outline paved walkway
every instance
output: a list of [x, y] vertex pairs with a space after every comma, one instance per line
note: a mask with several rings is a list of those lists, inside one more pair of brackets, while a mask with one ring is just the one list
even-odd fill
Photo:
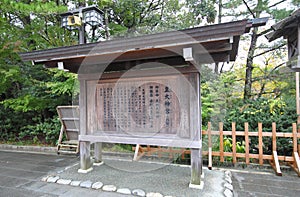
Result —
[[287, 170], [283, 171], [283, 176], [276, 176], [272, 169], [262, 169], [256, 170], [252, 169], [244, 170], [231, 169], [232, 175], [233, 184], [235, 196], [244, 197], [300, 197], [300, 179], [294, 171]]
[[89, 189], [67, 185], [60, 185], [56, 183], [47, 183], [40, 180], [48, 175], [58, 176], [62, 179], [66, 179], [84, 182], [85, 181], [97, 182], [100, 181], [106, 185], [114, 185], [118, 188], [128, 188], [132, 191], [135, 189], [140, 189], [147, 193], [160, 193], [166, 196], [186, 196], [193, 197], [204, 196], [208, 197], [223, 196], [224, 172], [219, 170], [213, 171], [209, 171], [206, 167], [204, 170], [204, 190], [192, 189], [188, 187], [190, 179], [190, 168], [187, 166], [178, 166], [145, 162], [132, 162], [125, 158], [119, 159], [108, 157], [104, 158], [105, 164], [100, 166], [95, 166], [92, 172], [85, 174], [79, 174], [77, 171], [79, 167], [78, 163], [79, 158], [74, 156], [37, 154], [30, 153], [10, 152], [0, 151], [0, 197], [13, 196], [70, 196], [74, 197], [91, 196], [131, 196], [129, 195], [124, 195], [114, 192], [105, 192], [102, 190]]
[[[135, 163], [134, 166], [125, 161], [116, 160], [115, 158], [106, 156], [104, 165], [100, 166], [95, 166], [93, 172], [84, 175], [77, 173], [79, 157], [74, 156], [28, 153], [0, 151], [0, 197], [17, 197], [28, 196], [37, 197], [42, 196], [46, 197], [59, 196], [69, 196], [73, 197], [92, 196], [114, 197], [125, 196], [114, 192], [105, 192], [101, 190], [88, 189], [53, 183], [42, 182], [41, 178], [47, 175], [58, 175], [63, 178], [69, 178], [75, 180], [82, 180], [100, 181], [106, 184], [115, 184], [118, 188], [127, 187], [131, 189], [143, 189], [147, 192], [159, 192], [165, 195], [182, 196], [214, 196], [223, 196], [224, 174], [222, 170], [215, 170], [209, 171], [205, 168], [204, 189], [201, 191], [188, 189], [188, 183], [190, 176], [190, 170], [188, 167], [164, 166], [157, 164]], [[296, 197], [300, 196], [300, 178], [292, 171], [283, 171], [283, 177], [276, 176], [271, 169], [266, 170], [242, 169], [231, 169], [233, 185], [235, 196], [247, 197], [254, 196], [262, 197], [275, 196]]]
[[56, 173], [64, 170], [66, 166], [74, 165], [74, 163], [78, 162], [78, 158], [74, 156], [61, 156], [45, 154], [24, 153], [18, 152], [12, 152], [0, 151], [0, 197], [50, 197], [61, 196], [80, 197], [87, 196], [91, 197], [95, 196], [112, 197], [118, 197], [122, 196], [115, 193], [103, 192], [99, 193], [99, 191], [77, 188], [70, 186], [61, 185], [42, 182], [41, 178], [48, 174]]

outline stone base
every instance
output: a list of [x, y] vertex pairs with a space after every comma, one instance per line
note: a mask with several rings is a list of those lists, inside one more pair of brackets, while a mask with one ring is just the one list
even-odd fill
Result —
[[193, 184], [191, 183], [189, 184], [189, 188], [194, 189], [196, 189], [203, 190], [204, 186], [204, 181], [202, 181], [201, 180], [200, 185]]
[[93, 170], [92, 166], [91, 168], [86, 169], [88, 170], [78, 169], [78, 173], [84, 173], [85, 174], [92, 171]]
[[201, 180], [200, 185], [193, 184], [191, 183], [189, 184], [189, 188], [193, 189], [197, 189], [202, 190], [204, 187], [204, 173], [202, 173], [201, 176]]
[[104, 164], [103, 160], [102, 162], [96, 163], [98, 162], [94, 162], [93, 165], [96, 166], [100, 166]]

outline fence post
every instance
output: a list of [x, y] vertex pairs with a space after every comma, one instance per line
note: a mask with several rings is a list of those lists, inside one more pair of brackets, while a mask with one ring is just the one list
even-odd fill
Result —
[[249, 154], [249, 132], [248, 134], [249, 130], [248, 123], [249, 122], [244, 123], [245, 131], [245, 156], [247, 166], [249, 163], [250, 165]]
[[236, 123], [234, 122], [232, 122], [232, 147], [233, 161], [234, 165], [236, 162]]
[[221, 121], [219, 124], [220, 141], [220, 162], [224, 162], [224, 149], [223, 144], [224, 146], [223, 130], [223, 124]]
[[262, 165], [263, 165], [263, 146], [262, 131], [262, 123], [258, 123], [258, 134], [259, 140], [258, 138], [259, 144], [259, 164]]
[[295, 171], [298, 175], [299, 177], [300, 175], [300, 162], [299, 155], [297, 151], [297, 124], [295, 123], [294, 122], [292, 126], [293, 130], [293, 155], [294, 161], [292, 165], [291, 166]]
[[277, 153], [276, 138], [276, 123], [273, 122], [272, 125], [272, 151], [273, 161], [270, 161], [271, 165], [275, 171], [277, 176], [282, 176], [282, 173], [280, 167]]
[[212, 168], [212, 146], [211, 131], [211, 122], [208, 122], [208, 169], [211, 170]]

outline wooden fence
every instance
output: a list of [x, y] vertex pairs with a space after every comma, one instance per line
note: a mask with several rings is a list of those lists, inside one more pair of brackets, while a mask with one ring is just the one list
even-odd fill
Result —
[[[218, 131], [213, 131], [211, 128], [211, 123], [208, 123], [208, 128], [206, 131], [202, 131], [202, 136], [207, 135], [208, 150], [202, 151], [203, 156], [208, 156], [208, 166], [210, 170], [212, 166], [213, 157], [218, 157], [220, 162], [224, 162], [226, 157], [231, 157], [234, 164], [237, 163], [237, 158], [244, 158], [246, 164], [249, 164], [253, 161], [250, 159], [257, 159], [259, 164], [263, 166], [264, 160], [268, 160], [275, 171], [277, 175], [282, 175], [279, 161], [283, 161], [290, 165], [294, 169], [296, 173], [300, 176], [300, 162], [299, 157], [300, 145], [298, 145], [298, 138], [300, 138], [300, 134], [297, 130], [297, 124], [295, 123], [292, 124], [292, 133], [285, 133], [276, 131], [276, 123], [272, 123], [272, 132], [263, 132], [263, 128], [262, 123], [258, 123], [258, 131], [249, 131], [249, 127], [248, 123], [244, 123], [244, 131], [236, 131], [236, 124], [232, 123], [232, 131], [223, 131], [223, 123], [219, 123], [219, 127]], [[172, 159], [173, 154], [182, 154], [182, 158], [184, 158], [184, 154], [190, 154], [190, 150], [182, 149], [178, 149], [155, 147], [151, 147], [149, 146], [145, 147], [137, 146], [137, 148], [134, 148], [135, 152], [134, 161], [145, 154], [149, 156], [156, 152], [160, 158], [162, 152], [167, 152]], [[288, 138], [292, 139], [293, 149], [292, 156], [278, 155], [277, 152], [277, 138]], [[263, 137], [270, 137], [272, 140], [272, 155], [264, 154], [263, 149]], [[258, 137], [258, 153], [256, 154], [249, 152], [249, 137], [253, 137]], [[238, 153], [236, 148], [237, 143], [236, 138], [238, 136], [244, 137], [245, 147], [245, 153]], [[232, 140], [232, 152], [224, 152], [224, 136], [230, 137]], [[212, 136], [219, 136], [219, 151], [212, 151]], [[136, 155], [140, 154], [140, 156]]]

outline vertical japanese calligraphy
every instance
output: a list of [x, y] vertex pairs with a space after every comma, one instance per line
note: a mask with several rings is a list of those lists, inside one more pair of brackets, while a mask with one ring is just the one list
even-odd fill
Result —
[[136, 132], [140, 133], [165, 134], [176, 134], [180, 123], [180, 112], [179, 101], [175, 92], [169, 84], [168, 80], [152, 81], [147, 81], [143, 80], [143, 83], [134, 81], [125, 80], [117, 84], [113, 82], [110, 83], [98, 84], [96, 94], [96, 102], [99, 109], [97, 110], [98, 116], [98, 129], [108, 132], [117, 133], [121, 132], [128, 133], [132, 133]]

